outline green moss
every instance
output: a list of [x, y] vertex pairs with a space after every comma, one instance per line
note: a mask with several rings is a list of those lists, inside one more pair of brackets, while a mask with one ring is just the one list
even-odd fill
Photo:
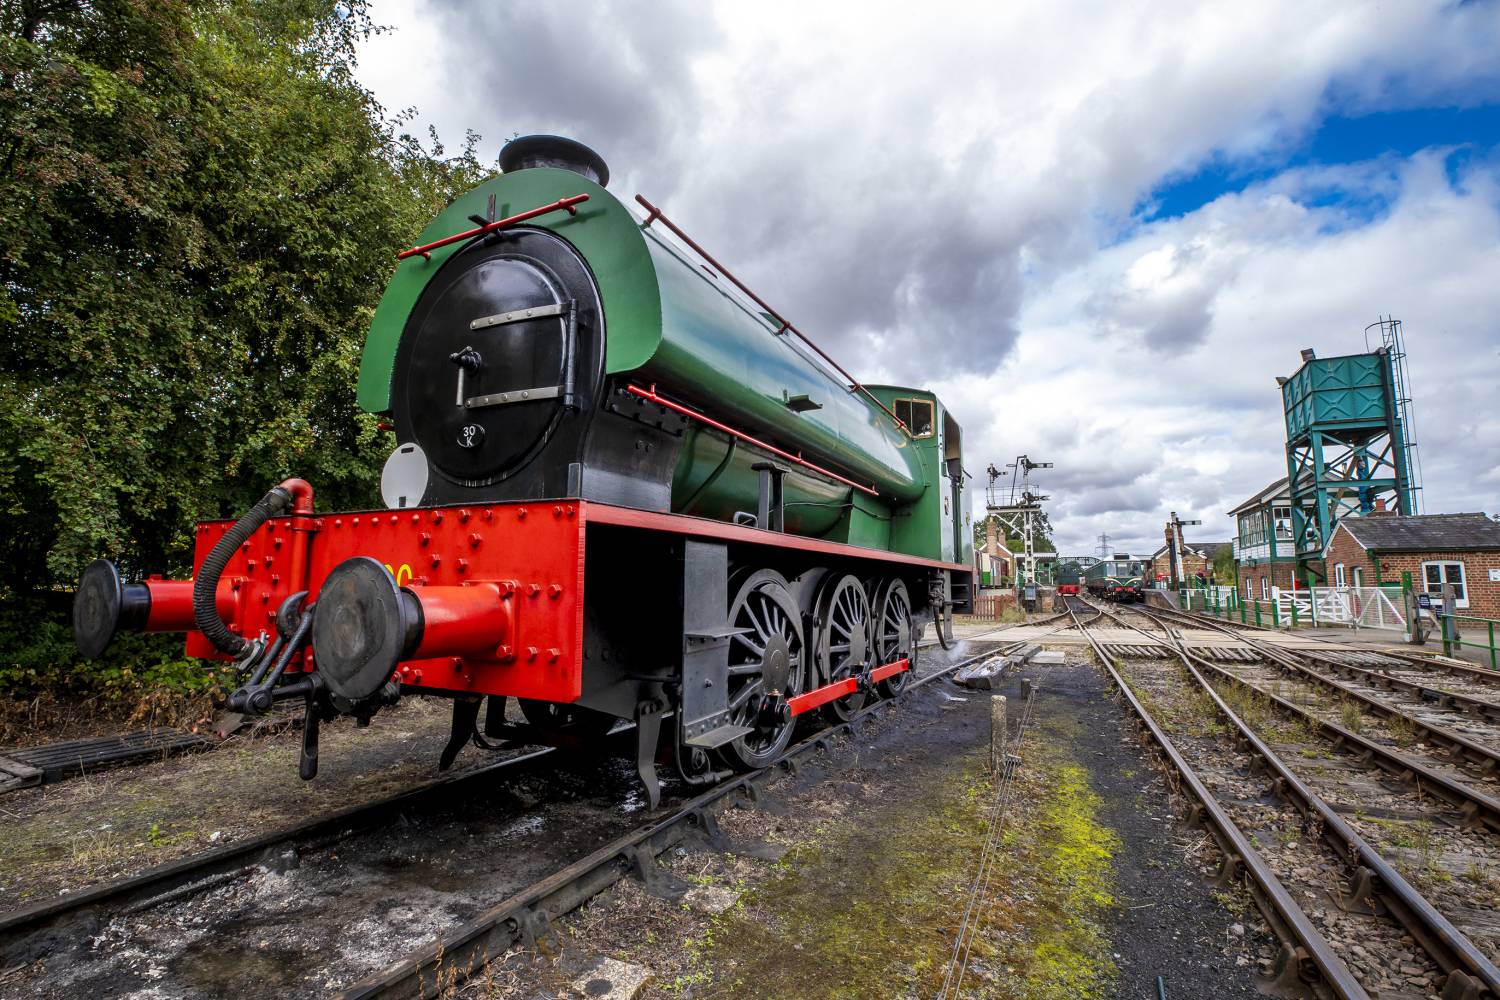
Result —
[[[687, 944], [696, 971], [668, 985], [669, 992], [719, 997], [866, 997], [934, 994], [945, 973], [973, 878], [994, 788], [980, 753], [973, 753], [939, 771], [910, 775], [909, 793], [865, 802], [787, 854], [769, 879]], [[1102, 919], [1114, 902], [1112, 860], [1118, 838], [1096, 820], [1101, 801], [1088, 785], [1087, 772], [1069, 756], [1064, 733], [1034, 730], [1023, 750], [1025, 758], [998, 862], [980, 909], [982, 930], [973, 946], [964, 994], [1043, 1000], [1107, 996], [1115, 972]]]

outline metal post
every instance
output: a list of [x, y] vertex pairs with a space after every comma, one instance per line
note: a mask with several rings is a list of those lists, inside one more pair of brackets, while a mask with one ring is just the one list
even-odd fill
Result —
[[1254, 602], [1255, 616], [1255, 623], [1257, 626], [1261, 626], [1262, 620], [1261, 606], [1258, 600]]
[[1488, 640], [1491, 665], [1492, 669], [1500, 669], [1500, 665], [1497, 665], [1497, 654], [1495, 642], [1495, 625], [1494, 621], [1488, 621]]
[[1278, 629], [1281, 627], [1279, 612], [1279, 602], [1274, 600], [1273, 597], [1272, 606], [1273, 626]]
[[1296, 590], [1292, 591], [1292, 599], [1290, 603], [1291, 617], [1290, 628], [1295, 629], [1298, 624], [1298, 614], [1296, 596]]

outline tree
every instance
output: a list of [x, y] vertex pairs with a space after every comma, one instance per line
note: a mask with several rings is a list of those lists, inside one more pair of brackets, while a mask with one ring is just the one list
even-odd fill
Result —
[[1237, 585], [1238, 572], [1232, 544], [1226, 544], [1221, 546], [1215, 551], [1212, 562], [1212, 578], [1215, 583], [1223, 585]]
[[475, 136], [452, 158], [405, 135], [352, 76], [355, 43], [374, 29], [363, 0], [19, 0], [0, 11], [0, 330], [0, 553], [8, 569], [1, 593], [16, 600], [70, 584], [86, 561], [105, 553], [129, 569], [187, 570], [195, 520], [236, 514], [290, 473], [312, 480], [327, 505], [370, 504], [390, 438], [354, 404], [359, 353], [369, 316], [394, 266], [394, 256], [451, 197], [487, 174], [474, 155]]

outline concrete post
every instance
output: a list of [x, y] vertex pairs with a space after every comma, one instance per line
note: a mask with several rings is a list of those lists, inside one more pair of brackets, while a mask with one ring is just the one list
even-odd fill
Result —
[[1007, 726], [1007, 698], [1003, 695], [993, 695], [991, 699], [991, 711], [992, 733], [990, 753], [990, 765], [991, 773], [999, 777], [1003, 772], [1006, 758], [1008, 733]]

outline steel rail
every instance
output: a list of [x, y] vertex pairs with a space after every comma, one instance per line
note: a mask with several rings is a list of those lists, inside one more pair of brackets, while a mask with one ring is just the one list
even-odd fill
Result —
[[[1500, 671], [1487, 669], [1434, 652], [1418, 652], [1373, 645], [1351, 646], [1351, 642], [1324, 636], [1304, 636], [1304, 638], [1326, 645], [1351, 647], [1358, 651], [1404, 660], [1421, 666], [1444, 671], [1485, 683], [1500, 685]], [[1179, 609], [1157, 607], [1152, 610], [1172, 613], [1195, 622], [1223, 627], [1227, 626], [1237, 631], [1250, 630], [1269, 633], [1281, 633], [1285, 630], [1249, 622], [1242, 623], [1215, 617], [1199, 612]]]
[[1415, 696], [1419, 701], [1435, 703], [1440, 707], [1458, 707], [1469, 713], [1500, 723], [1500, 704], [1470, 695], [1429, 686], [1415, 681], [1389, 674], [1379, 669], [1339, 662], [1325, 656], [1309, 654], [1308, 658], [1325, 664], [1334, 672], [1349, 679], [1359, 678], [1373, 687], [1396, 690]]
[[848, 720], [823, 729], [794, 745], [776, 764], [732, 778], [686, 802], [670, 816], [647, 823], [500, 902], [469, 923], [410, 954], [405, 960], [343, 989], [336, 995], [352, 1000], [436, 995], [440, 987], [451, 987], [467, 979], [517, 943], [541, 937], [554, 921], [633, 872], [644, 880], [661, 877], [654, 858], [694, 835], [712, 845], [724, 845], [715, 817], [736, 795], [754, 803], [771, 780], [782, 772], [795, 772], [797, 759], [827, 747], [834, 735], [854, 732], [873, 712], [889, 710], [913, 691], [983, 659], [1015, 649], [1033, 640], [1025, 640], [980, 653], [916, 678], [894, 698], [881, 700], [860, 710]]
[[1322, 841], [1342, 860], [1349, 872], [1352, 899], [1375, 896], [1449, 977], [1443, 986], [1445, 996], [1500, 998], [1500, 969], [1355, 831], [1342, 816], [1305, 784], [1257, 734], [1233, 711], [1192, 662], [1202, 659], [1189, 652], [1180, 637], [1174, 637], [1175, 649], [1185, 668], [1215, 705], [1220, 715], [1233, 726], [1242, 742], [1276, 774], [1272, 789], [1310, 820], [1315, 816]]
[[517, 777], [529, 773], [554, 750], [545, 748], [459, 774], [442, 778], [376, 801], [349, 807], [275, 831], [206, 852], [189, 855], [142, 872], [34, 903], [0, 915], [0, 937], [12, 939], [41, 929], [88, 907], [143, 905], [170, 898], [185, 891], [199, 891], [243, 875], [282, 845], [297, 843], [311, 849], [383, 826], [402, 811], [464, 793], [474, 782], [493, 780], [499, 772], [512, 771]]
[[[1415, 681], [1389, 675], [1378, 669], [1341, 662], [1330, 657], [1321, 651], [1299, 649], [1294, 653], [1309, 660], [1326, 664], [1333, 671], [1346, 677], [1357, 675], [1369, 681], [1372, 686], [1398, 689], [1415, 694], [1422, 700], [1435, 702], [1444, 707], [1459, 706], [1470, 712], [1500, 722], [1500, 704], [1473, 696], [1428, 686]], [[1233, 624], [1209, 618], [1199, 618], [1203, 622], [1212, 625], [1248, 643], [1253, 641], [1235, 632]], [[1378, 650], [1358, 650], [1376, 655], [1387, 655]], [[1493, 683], [1497, 675], [1486, 675], [1475, 671]], [[1177, 615], [1188, 615], [1192, 613], [1178, 610]]]
[[[1454, 754], [1467, 760], [1488, 774], [1500, 768], [1500, 751], [1438, 724], [1426, 722], [1390, 704], [1382, 699], [1358, 690], [1297, 661], [1297, 655], [1308, 655], [1300, 650], [1294, 651], [1236, 634], [1237, 639], [1283, 669], [1297, 676], [1306, 677], [1366, 706], [1379, 715], [1400, 720], [1425, 735], [1428, 741], [1439, 744]], [[1152, 612], [1141, 612], [1149, 616], [1162, 613], [1160, 608]], [[1234, 634], [1231, 629], [1219, 627], [1219, 631]]]
[[[375, 829], [387, 822], [394, 814], [462, 793], [472, 782], [492, 780], [498, 772], [517, 767], [517, 776], [530, 773], [535, 762], [555, 752], [549, 747], [438, 779], [372, 802], [357, 805], [205, 852], [188, 855], [147, 870], [0, 913], [0, 936], [11, 938], [31, 932], [85, 908], [138, 905], [164, 899], [185, 889], [203, 890], [241, 876], [282, 845], [302, 842], [302, 849], [315, 849], [328, 843]], [[985, 641], [983, 637], [1015, 626], [1005, 626], [963, 638], [959, 641]], [[930, 648], [935, 642], [919, 644], [918, 649]]]
[[1435, 794], [1457, 808], [1469, 821], [1481, 823], [1500, 834], [1500, 801], [1468, 785], [1450, 778], [1417, 761], [1408, 758], [1372, 740], [1316, 715], [1293, 702], [1263, 688], [1230, 670], [1195, 656], [1200, 667], [1245, 690], [1253, 692], [1294, 717], [1314, 727], [1331, 741], [1337, 749], [1351, 753], [1403, 780], [1416, 784], [1419, 792]]
[[1369, 1000], [1369, 994], [1295, 900], [1250, 840], [1230, 816], [1126, 682], [1096, 637], [1085, 628], [1081, 629], [1100, 662], [1131, 709], [1198, 804], [1194, 818], [1205, 825], [1225, 858], [1220, 881], [1228, 883], [1243, 869], [1259, 909], [1283, 945], [1277, 961], [1277, 980], [1287, 986], [1300, 983], [1319, 986], [1342, 1000]]

